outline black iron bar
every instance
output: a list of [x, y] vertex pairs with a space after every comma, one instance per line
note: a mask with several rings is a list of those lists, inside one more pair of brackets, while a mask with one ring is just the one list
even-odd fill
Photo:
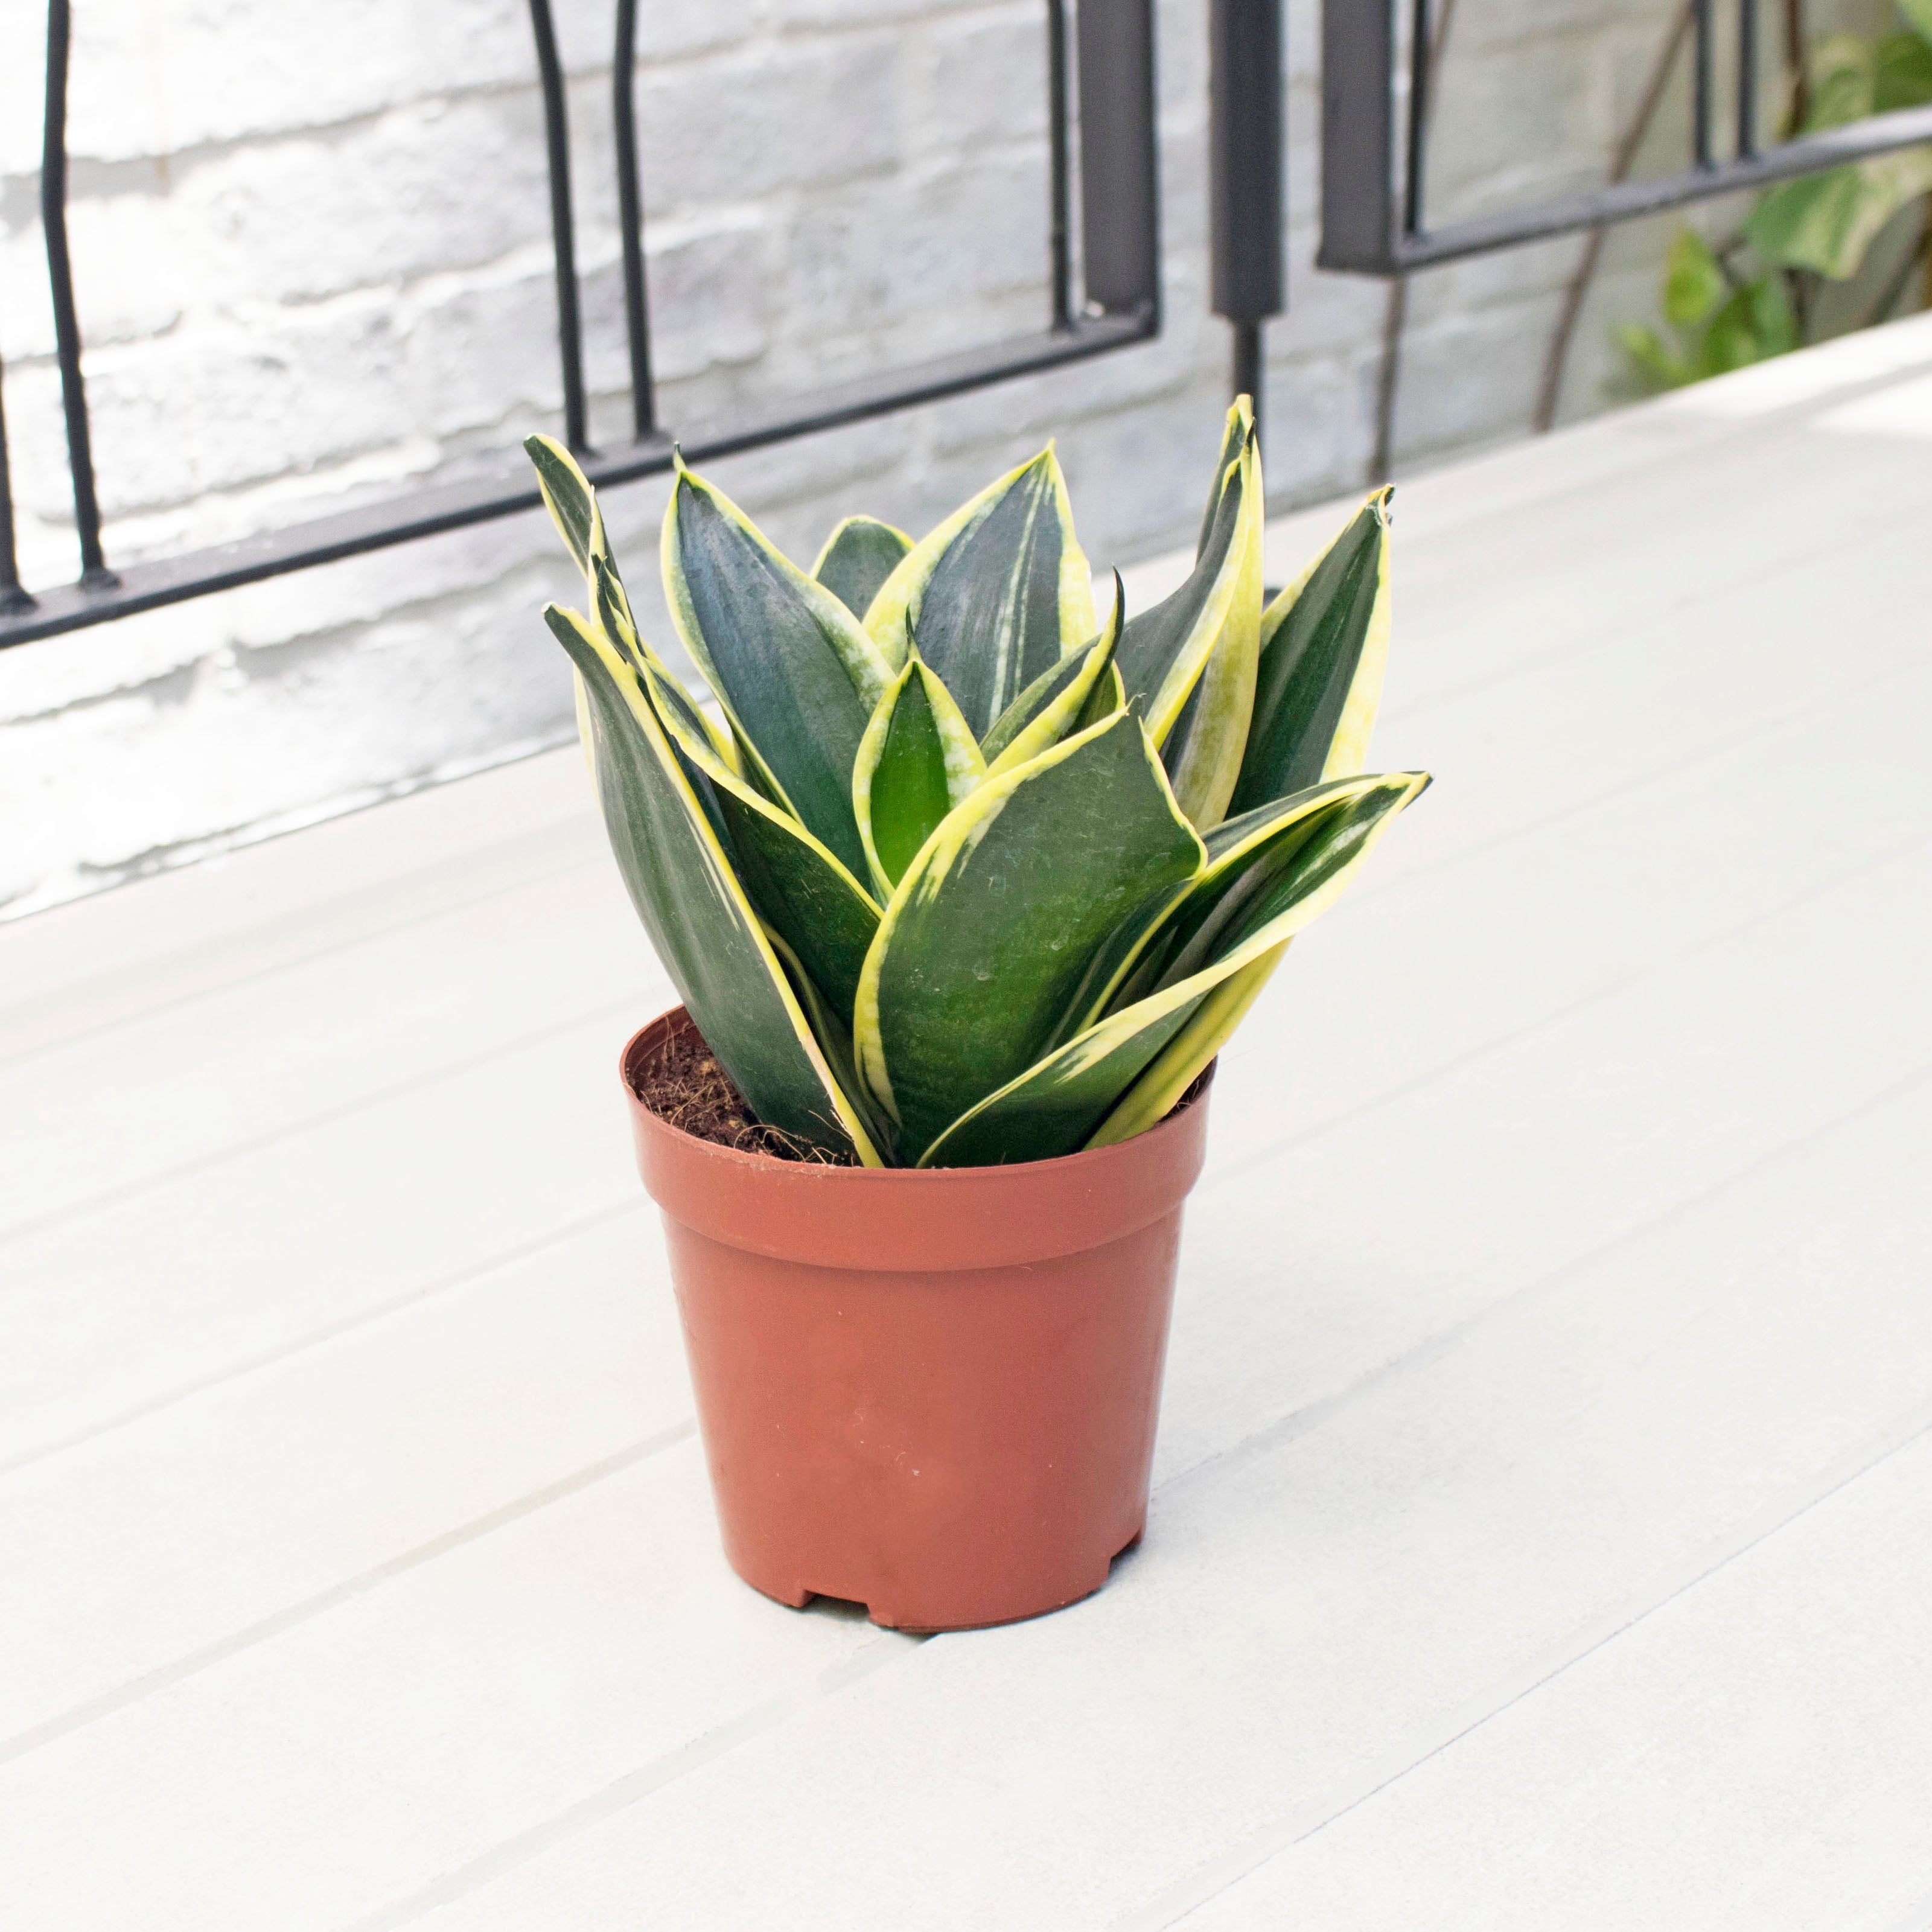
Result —
[[1050, 172], [1050, 257], [1052, 327], [1065, 329], [1072, 320], [1072, 268], [1071, 250], [1071, 185], [1069, 132], [1069, 88], [1066, 26], [1064, 0], [1046, 0]]
[[1759, 64], [1758, 0], [1738, 0], [1738, 31], [1736, 128], [1737, 156], [1749, 159], [1759, 152], [1758, 131]]
[[14, 519], [4, 408], [4, 368], [0, 368], [0, 618], [31, 610], [36, 602], [22, 586], [19, 576]]
[[1696, 0], [1694, 9], [1693, 145], [1694, 164], [1698, 169], [1707, 170], [1715, 166], [1713, 146], [1713, 32], [1712, 0]]
[[1073, 20], [1078, 84], [1082, 280], [1086, 314], [1138, 317], [1148, 335], [1159, 331], [1162, 298], [1153, 0], [1081, 0]]
[[[382, 502], [183, 556], [130, 566], [116, 590], [92, 596], [72, 587], [43, 592], [38, 609], [12, 621], [0, 619], [0, 649], [536, 508], [541, 500], [521, 458], [490, 478], [417, 492], [400, 502]], [[1149, 304], [1128, 314], [1076, 318], [1072, 326], [906, 369], [890, 388], [862, 385], [824, 392], [806, 412], [682, 440], [684, 454], [692, 461], [710, 461], [964, 393], [1010, 378], [1034, 374], [1153, 338], [1158, 322]], [[584, 460], [592, 483], [605, 488], [670, 470], [671, 444], [661, 435]]]
[[1251, 397], [1258, 434], [1265, 420], [1264, 334], [1266, 320], [1285, 307], [1281, 0], [1211, 0], [1209, 14], [1210, 306], [1232, 326], [1232, 393]]
[[1753, 189], [1932, 142], [1932, 106], [1896, 110], [1765, 148], [1748, 160], [1735, 160], [1674, 176], [1618, 183], [1584, 196], [1471, 220], [1415, 238], [1398, 238], [1390, 244], [1373, 230], [1360, 237], [1325, 225], [1318, 264], [1326, 268], [1388, 275], [1661, 212], [1741, 190]]
[[613, 78], [613, 112], [620, 221], [626, 328], [629, 354], [634, 436], [641, 441], [656, 428], [656, 401], [650, 354], [649, 322], [643, 228], [644, 215], [634, 108], [636, 0], [617, 0]]
[[1258, 319], [1235, 319], [1231, 324], [1232, 341], [1231, 389], [1235, 396], [1246, 394], [1251, 399], [1258, 441], [1264, 421], [1265, 366], [1263, 355], [1263, 325]]
[[588, 448], [578, 287], [574, 258], [567, 115], [564, 81], [549, 0], [529, 0], [543, 104], [551, 213], [566, 442], [574, 451]]
[[1432, 40], [1429, 0], [1414, 0], [1411, 28], [1410, 73], [1403, 230], [1406, 237], [1418, 238], [1424, 233]]
[[82, 347], [75, 302], [66, 221], [67, 157], [65, 133], [71, 21], [69, 0], [50, 0], [46, 51], [46, 94], [40, 200], [44, 230], [83, 586], [104, 587], [115, 580], [105, 565], [81, 359]]

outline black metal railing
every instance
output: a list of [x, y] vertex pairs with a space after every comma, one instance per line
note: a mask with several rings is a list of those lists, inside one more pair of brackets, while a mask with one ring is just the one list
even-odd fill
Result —
[[[740, 425], [686, 431], [679, 439], [688, 458], [706, 460], [785, 441], [1094, 356], [1150, 338], [1161, 325], [1152, 0], [1074, 0], [1070, 63], [1066, 0], [1046, 0], [1049, 122], [1049, 319], [1040, 332], [909, 368], [862, 384], [819, 392], [797, 410]], [[0, 411], [0, 649], [530, 509], [540, 500], [520, 460], [482, 479], [435, 488], [177, 557], [111, 568], [104, 551], [66, 224], [66, 110], [71, 26], [70, 0], [50, 0], [41, 200], [80, 569], [74, 585], [30, 594], [20, 583], [4, 412]], [[564, 432], [593, 482], [608, 486], [669, 470], [673, 441], [659, 424], [652, 373], [643, 234], [644, 200], [633, 103], [637, 0], [616, 0], [613, 109], [632, 407], [632, 440], [602, 451], [590, 447], [565, 90], [549, 0], [529, 0], [547, 142]], [[1074, 298], [1073, 154], [1078, 139], [1081, 302]]]
[[[1425, 211], [1434, 31], [1431, 0], [1413, 0], [1405, 54], [1395, 0], [1324, 0], [1322, 225], [1318, 266], [1385, 276], [1564, 235], [1592, 230], [1742, 190], [1751, 189], [1932, 142], [1932, 106], [1894, 110], [1850, 124], [1765, 145], [1760, 140], [1758, 0], [1738, 0], [1734, 129], [1728, 153], [1718, 151], [1714, 0], [1694, 0], [1690, 9], [1691, 93], [1690, 165], [1684, 172], [1653, 178], [1618, 181], [1591, 194], [1431, 227]], [[1406, 116], [1398, 116], [1398, 94], [1406, 91]]]

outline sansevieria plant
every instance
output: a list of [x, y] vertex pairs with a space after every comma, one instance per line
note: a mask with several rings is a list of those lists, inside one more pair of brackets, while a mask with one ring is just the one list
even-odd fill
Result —
[[1052, 448], [994, 482], [918, 542], [868, 518], [842, 522], [808, 573], [784, 557], [720, 491], [680, 464], [663, 526], [661, 566], [674, 624], [722, 712], [714, 722], [637, 629], [591, 487], [560, 444], [529, 439], [545, 501], [586, 579], [586, 608], [545, 610], [578, 675], [580, 720], [610, 838], [635, 907], [704, 1039], [761, 1122], [868, 1166], [970, 1166], [1042, 1160], [1126, 1140], [1168, 1114], [1227, 1040], [1298, 932], [1332, 903], [1428, 776], [1362, 774], [1389, 643], [1388, 492], [1376, 494], [1299, 580], [1262, 608], [1262, 476], [1246, 400], [1230, 410], [1192, 574], [1163, 602], [1128, 614], [1117, 575], [1102, 616]]

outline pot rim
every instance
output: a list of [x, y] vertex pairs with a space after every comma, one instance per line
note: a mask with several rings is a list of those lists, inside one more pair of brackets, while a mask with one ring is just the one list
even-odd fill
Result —
[[749, 1172], [762, 1170], [789, 1180], [807, 1176], [835, 1178], [842, 1183], [865, 1184], [956, 1182], [990, 1173], [1019, 1177], [1054, 1171], [1063, 1174], [1108, 1160], [1121, 1147], [1150, 1142], [1164, 1135], [1206, 1098], [1218, 1068], [1218, 1057], [1202, 1072], [1184, 1098], [1156, 1124], [1126, 1142], [1037, 1161], [950, 1167], [867, 1166], [784, 1160], [770, 1154], [728, 1147], [676, 1127], [644, 1102], [631, 1079], [630, 1060], [647, 1036], [682, 1016], [686, 1026], [703, 1035], [682, 1004], [655, 1017], [631, 1036], [620, 1051], [617, 1071], [635, 1117], [652, 1130]]
[[1178, 1210], [1201, 1171], [1206, 1150], [1209, 1082], [1151, 1129], [1113, 1145], [1045, 1160], [970, 1167], [871, 1168], [786, 1160], [724, 1147], [674, 1127], [646, 1106], [630, 1082], [628, 1065], [648, 1038], [694, 1024], [681, 1006], [661, 1016], [628, 1041], [619, 1064], [641, 1179], [668, 1218], [712, 1240], [776, 1258], [849, 1269], [930, 1274], [989, 1267], [1028, 1266], [1118, 1240]]

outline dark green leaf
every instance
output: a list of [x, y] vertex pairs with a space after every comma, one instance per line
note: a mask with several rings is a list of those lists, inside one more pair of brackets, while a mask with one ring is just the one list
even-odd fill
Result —
[[1118, 664], [1110, 660], [1091, 688], [1070, 735], [1081, 732], [1124, 709], [1127, 700]]
[[1123, 922], [1098, 951], [1048, 1040], [1055, 1047], [1089, 1028], [1106, 1013], [1138, 1000], [1156, 987], [1180, 950], [1218, 915], [1222, 918], [1265, 880], [1268, 868], [1286, 865], [1303, 845], [1322, 838], [1337, 808], [1396, 783], [1409, 783], [1413, 774], [1396, 780], [1363, 775], [1323, 784], [1225, 821], [1204, 836], [1207, 862], [1196, 877], [1164, 898], [1151, 900], [1136, 918]]
[[986, 776], [985, 759], [944, 682], [914, 652], [881, 699], [856, 754], [853, 780], [855, 812], [875, 886], [882, 898], [888, 897], [911, 860], [950, 810], [970, 794]]
[[1258, 445], [1250, 434], [1239, 451], [1232, 472], [1240, 485], [1239, 520], [1229, 560], [1234, 589], [1198, 675], [1171, 725], [1165, 723], [1165, 694], [1156, 695], [1149, 726], [1160, 747], [1177, 802], [1197, 828], [1204, 830], [1221, 820], [1237, 785], [1251, 730], [1258, 673], [1263, 602], [1263, 550], [1264, 500]]
[[556, 440], [541, 434], [527, 436], [524, 446], [536, 469], [544, 504], [579, 569], [590, 578], [592, 555], [602, 550], [601, 520], [593, 490], [568, 451]]
[[1188, 580], [1169, 597], [1126, 622], [1115, 657], [1129, 703], [1138, 698], [1156, 746], [1163, 743], [1186, 702], [1232, 610], [1244, 563], [1243, 505], [1248, 480], [1243, 465], [1237, 461], [1226, 470], [1206, 538]]
[[1254, 426], [1251, 397], [1244, 394], [1238, 398], [1228, 410], [1225, 420], [1223, 436], [1204, 512], [1197, 542], [1197, 560], [1208, 544], [1220, 502], [1223, 484], [1229, 466], [1239, 460]]
[[730, 770], [706, 722], [670, 674], [656, 665], [646, 668], [643, 680], [660, 719], [701, 796], [715, 801], [712, 812], [744, 890], [757, 914], [794, 950], [828, 1000], [849, 1019], [863, 960], [880, 922], [879, 908], [859, 880], [790, 814], [764, 799]]
[[1084, 717], [1097, 686], [1109, 670], [1119, 638], [1124, 606], [1124, 590], [1118, 570], [1114, 573], [1114, 602], [1100, 637], [1083, 650], [1066, 656], [1027, 688], [996, 721], [981, 748], [989, 769], [1004, 770], [1038, 754], [1114, 707], [1109, 704], [1094, 718]]
[[797, 818], [854, 873], [864, 874], [867, 863], [853, 810], [850, 775], [866, 725], [891, 674], [857, 621], [836, 598], [786, 560], [726, 498], [686, 470], [679, 472], [667, 511], [663, 543], [665, 592], [680, 634], [774, 790]]
[[1176, 808], [1138, 717], [1126, 712], [981, 787], [950, 815], [899, 883], [866, 963], [855, 1014], [855, 1044], [861, 1074], [901, 1126], [904, 1153], [913, 1158], [968, 1108], [1033, 1063], [1094, 952], [1115, 926], [1196, 872], [1204, 856], [1199, 840]]
[[1239, 815], [1309, 788], [1324, 777], [1358, 770], [1364, 762], [1386, 663], [1388, 626], [1387, 576], [1388, 491], [1374, 495], [1300, 583], [1282, 593], [1264, 614], [1252, 718], [1241, 770], [1228, 808]]
[[856, 1111], [820, 1051], [779, 963], [689, 786], [636, 672], [592, 626], [576, 614], [549, 607], [544, 617], [580, 673], [592, 723], [592, 746], [599, 801], [620, 872], [646, 930], [699, 1029], [759, 1119], [802, 1138], [834, 1147], [852, 1142], [870, 1163], [878, 1160]]
[[915, 545], [875, 598], [867, 614], [867, 628], [881, 651], [896, 659], [908, 627], [912, 643], [952, 693], [976, 737], [982, 737], [1022, 689], [1094, 635], [1090, 580], [1076, 538], [1064, 480], [1051, 448], [982, 492]]
[[[1394, 817], [1427, 784], [1423, 774], [1356, 780], [1301, 812], [1308, 827], [1288, 864], [1271, 863], [1279, 850], [1252, 832], [1231, 841], [1223, 858], [1252, 846], [1255, 860], [1220, 880], [1216, 908], [1239, 894], [1235, 911], [1219, 921], [1219, 944], [1186, 946], [1187, 970], [1177, 961], [1162, 984], [1052, 1049], [958, 1118], [923, 1152], [920, 1165], [956, 1166], [1050, 1157], [1144, 1131], [1168, 1110], [1238, 1022], [1286, 944], [1334, 902]], [[1265, 874], [1259, 889], [1240, 890], [1240, 882], [1257, 866]]]
[[1347, 877], [1389, 820], [1427, 788], [1426, 774], [1408, 772], [1354, 777], [1328, 783], [1216, 828], [1224, 837], [1210, 842], [1209, 862], [1186, 898], [1171, 915], [1160, 934], [1160, 957], [1152, 987], [1172, 986], [1233, 952], [1288, 908], [1329, 902], [1322, 892]]
[[845, 518], [834, 529], [814, 563], [812, 574], [861, 620], [878, 591], [912, 545], [912, 538], [896, 528], [869, 517], [855, 516]]

